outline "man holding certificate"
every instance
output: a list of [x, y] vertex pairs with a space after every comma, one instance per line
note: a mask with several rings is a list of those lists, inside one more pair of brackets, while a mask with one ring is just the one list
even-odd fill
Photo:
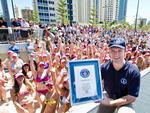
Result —
[[104, 88], [105, 92], [103, 96], [103, 100], [98, 101], [96, 101], [100, 103], [99, 109], [98, 109], [97, 113], [115, 113], [113, 112], [120, 113], [135, 113], [135, 112], [132, 106], [132, 103], [135, 101], [139, 94], [140, 84], [140, 73], [137, 67], [127, 61], [125, 61], [125, 52], [126, 46], [125, 42], [123, 38], [112, 38], [109, 44], [109, 54], [112, 60], [106, 63], [101, 66], [101, 71]]

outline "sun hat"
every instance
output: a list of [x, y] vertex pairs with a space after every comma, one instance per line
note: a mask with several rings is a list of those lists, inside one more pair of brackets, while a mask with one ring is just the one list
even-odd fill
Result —
[[45, 65], [45, 63], [43, 62], [39, 62], [38, 66]]
[[21, 76], [25, 76], [24, 75], [23, 73], [18, 73], [14, 75], [14, 77], [15, 79]]
[[18, 57], [18, 56], [15, 52], [14, 54], [13, 52], [12, 57]]
[[15, 52], [11, 51], [6, 52], [9, 54], [13, 54]]
[[49, 85], [53, 86], [55, 84], [51, 81], [47, 82], [46, 81], [46, 86]]

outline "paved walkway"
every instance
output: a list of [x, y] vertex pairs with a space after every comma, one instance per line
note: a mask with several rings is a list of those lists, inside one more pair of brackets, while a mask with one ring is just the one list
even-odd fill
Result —
[[140, 94], [136, 101], [134, 105], [136, 112], [137, 113], [150, 113], [150, 72], [143, 77], [142, 78], [141, 83]]

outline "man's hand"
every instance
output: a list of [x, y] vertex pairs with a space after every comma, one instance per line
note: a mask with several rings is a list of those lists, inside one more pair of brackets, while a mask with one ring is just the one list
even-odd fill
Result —
[[113, 106], [113, 104], [109, 98], [103, 98], [103, 100], [95, 101], [95, 103], [100, 103], [106, 106]]
[[[105, 96], [103, 96], [103, 100], [96, 101], [95, 103], [100, 103], [107, 106], [119, 106], [132, 103], [133, 102], [136, 100], [136, 97], [129, 95], [125, 96], [124, 97], [113, 100], [112, 100], [109, 98]], [[105, 95], [104, 93], [103, 95]]]
[[100, 103], [107, 106], [113, 106], [113, 105], [110, 99], [109, 98], [105, 98], [102, 100], [100, 100]]
[[113, 101], [109, 98], [107, 97], [105, 93], [103, 93], [103, 99], [95, 102], [96, 103], [100, 103], [106, 106], [114, 106]]

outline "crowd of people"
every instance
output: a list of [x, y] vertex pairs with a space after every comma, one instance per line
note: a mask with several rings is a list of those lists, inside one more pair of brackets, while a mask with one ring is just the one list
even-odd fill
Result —
[[[73, 25], [73, 26], [54, 26], [47, 25], [44, 36], [41, 38], [32, 38], [28, 39], [25, 47], [28, 53], [28, 62], [23, 61], [21, 58], [25, 56], [20, 56], [19, 48], [15, 44], [15, 42], [10, 42], [11, 45], [8, 50], [8, 57], [4, 61], [0, 60], [0, 94], [1, 100], [5, 103], [7, 103], [11, 100], [6, 97], [6, 84], [9, 82], [5, 73], [6, 68], [9, 72], [10, 77], [11, 75], [11, 79], [12, 89], [10, 90], [11, 98], [15, 106], [18, 113], [34, 113], [37, 108], [41, 108], [41, 113], [55, 113], [56, 111], [59, 113], [64, 113], [68, 111], [71, 106], [70, 104], [69, 87], [69, 83], [67, 62], [72, 60], [99, 59], [101, 64], [103, 64], [111, 60], [110, 59], [108, 45], [111, 38], [119, 38], [121, 37], [125, 39], [127, 45], [126, 48], [126, 60], [138, 67], [140, 71], [145, 69], [150, 66], [150, 46], [148, 41], [150, 41], [150, 32], [140, 31], [135, 32], [131, 30], [123, 29], [114, 30], [98, 29], [92, 26]], [[39, 106], [35, 106], [35, 102], [37, 102]]]
[[[15, 41], [16, 40], [25, 39], [31, 35], [33, 35], [33, 32], [35, 32], [37, 28], [38, 29], [44, 30], [46, 25], [46, 24], [41, 23], [37, 23], [37, 24], [33, 22], [26, 20], [22, 18], [12, 18], [10, 21], [10, 25], [8, 25], [8, 24], [1, 16], [0, 18], [0, 33], [1, 33], [0, 37], [0, 41], [2, 41], [13, 40], [10, 38], [12, 37], [8, 35], [12, 33], [13, 33], [13, 37]], [[10, 29], [11, 26], [11, 31], [9, 31]]]

